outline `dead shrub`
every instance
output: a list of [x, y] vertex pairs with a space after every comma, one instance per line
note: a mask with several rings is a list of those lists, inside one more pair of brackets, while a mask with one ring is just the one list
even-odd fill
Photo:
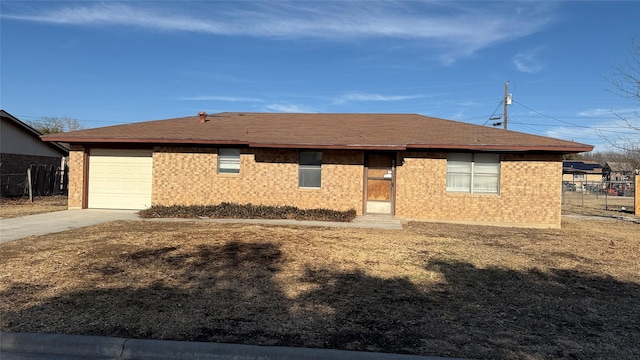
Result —
[[351, 222], [357, 214], [354, 208], [346, 211], [341, 211], [326, 209], [301, 209], [291, 206], [276, 206], [245, 204], [240, 204], [224, 202], [216, 205], [183, 205], [161, 206], [155, 205], [139, 212], [139, 216], [143, 218], [215, 218], [270, 219], [287, 219], [321, 221]]

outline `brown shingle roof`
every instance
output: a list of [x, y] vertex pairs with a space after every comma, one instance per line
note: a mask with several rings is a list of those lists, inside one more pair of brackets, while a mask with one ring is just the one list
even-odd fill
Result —
[[112, 143], [187, 144], [243, 145], [253, 147], [357, 149], [447, 149], [513, 151], [549, 151], [566, 153], [590, 151], [592, 146], [569, 141], [486, 127], [414, 114], [346, 114], [232, 113], [226, 112], [208, 115], [206, 123], [200, 123], [199, 116], [145, 122], [83, 130], [44, 136], [42, 140], [89, 144]]

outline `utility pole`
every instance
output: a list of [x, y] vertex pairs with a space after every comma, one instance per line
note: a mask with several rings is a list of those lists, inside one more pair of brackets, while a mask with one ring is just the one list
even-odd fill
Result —
[[[508, 105], [511, 105], [512, 101], [512, 94], [509, 93], [509, 81], [505, 81], [504, 97], [502, 101], [503, 105], [503, 121], [493, 123], [492, 126], [496, 127], [502, 124], [504, 130], [507, 130], [508, 112]], [[492, 120], [496, 120], [500, 119], [500, 116], [496, 117], [491, 116], [488, 121]], [[500, 104], [499, 103], [496, 109], [497, 110]], [[495, 115], [495, 110], [494, 113]]]
[[503, 127], [506, 131], [507, 128], [508, 112], [508, 106], [511, 102], [511, 98], [509, 93], [508, 92], [509, 81], [505, 81], [504, 100], [503, 102], [504, 104], [503, 117]]

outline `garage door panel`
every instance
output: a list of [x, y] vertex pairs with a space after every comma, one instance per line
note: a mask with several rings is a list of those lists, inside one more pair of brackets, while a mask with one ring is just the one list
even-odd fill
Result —
[[90, 153], [89, 170], [89, 208], [129, 209], [142, 209], [150, 207], [151, 203], [152, 173], [152, 152], [148, 150], [128, 150], [92, 149]]

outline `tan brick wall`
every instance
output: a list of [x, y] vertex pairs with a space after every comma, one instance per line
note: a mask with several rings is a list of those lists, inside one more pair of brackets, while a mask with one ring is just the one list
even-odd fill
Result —
[[298, 189], [298, 150], [262, 149], [246, 149], [241, 152], [240, 174], [217, 174], [217, 148], [175, 148], [164, 147], [155, 149], [153, 156], [153, 194], [152, 203], [158, 205], [173, 205], [216, 204], [224, 201], [229, 202], [274, 205], [292, 205], [301, 208], [316, 208], [320, 207], [341, 210], [355, 209], [360, 215], [362, 208], [363, 184], [363, 151], [343, 151], [323, 150], [322, 185], [320, 189]]
[[84, 182], [83, 175], [84, 148], [82, 146], [72, 145], [69, 154], [69, 160], [68, 164], [69, 168], [68, 207], [71, 209], [77, 209], [82, 208], [83, 202], [83, 180]]
[[154, 148], [153, 157], [152, 204], [157, 205], [201, 205], [210, 203], [211, 182], [216, 172], [216, 148]]
[[574, 177], [574, 174], [563, 174], [562, 179], [563, 181], [567, 181], [578, 184], [581, 182], [584, 183], [588, 182], [590, 183], [594, 183], [601, 182], [602, 180], [602, 174], [584, 174], [583, 179], [581, 180], [576, 177]]
[[[230, 202], [272, 205], [291, 205], [303, 208], [326, 208], [340, 210], [356, 209], [358, 214], [362, 214], [363, 200], [364, 151], [323, 150], [322, 185], [320, 189], [298, 189], [298, 151], [294, 149], [244, 149], [241, 154], [240, 174], [217, 174], [217, 148], [193, 148], [155, 147], [153, 155], [153, 180], [152, 201], [153, 205], [200, 205]], [[424, 152], [401, 152], [396, 172], [395, 212], [397, 217], [456, 222], [504, 224], [531, 226], [560, 227], [561, 191], [562, 164], [560, 155], [501, 154], [500, 195], [446, 193], [446, 153]], [[69, 208], [81, 208], [83, 201], [83, 148], [75, 145], [70, 152]]]
[[460, 222], [473, 222], [530, 226], [559, 227], [561, 219], [561, 190], [562, 164], [560, 155], [536, 155], [514, 154], [501, 155], [500, 194], [490, 195], [451, 193], [446, 192], [446, 153], [407, 153], [401, 154], [400, 164], [397, 169], [396, 200], [396, 216], [401, 217]]

